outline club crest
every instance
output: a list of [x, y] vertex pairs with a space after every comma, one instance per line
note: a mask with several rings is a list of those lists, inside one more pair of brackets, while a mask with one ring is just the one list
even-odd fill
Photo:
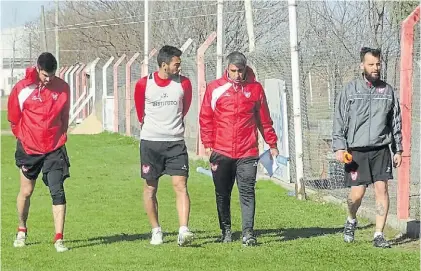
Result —
[[218, 167], [218, 165], [216, 164], [211, 163], [210, 166], [211, 164], [211, 169], [212, 171], [216, 171]]
[[356, 180], [358, 177], [358, 172], [354, 171], [349, 174], [351, 174], [351, 178], [353, 181], [357, 181]]
[[142, 167], [142, 171], [145, 175], [146, 174], [150, 171], [150, 166], [148, 165], [143, 165]]
[[379, 94], [383, 94], [385, 92], [385, 88], [384, 87], [382, 88], [379, 87], [376, 89]]

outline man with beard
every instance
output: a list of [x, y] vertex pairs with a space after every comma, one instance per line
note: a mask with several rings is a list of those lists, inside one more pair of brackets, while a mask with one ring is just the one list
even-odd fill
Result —
[[397, 95], [391, 86], [380, 79], [380, 71], [381, 67], [380, 50], [363, 47], [360, 52], [361, 62], [360, 66], [363, 71], [361, 76], [347, 84], [337, 97], [333, 125], [333, 139], [332, 146], [338, 161], [343, 163], [346, 150], [351, 153], [353, 159], [351, 163], [345, 164], [345, 181], [351, 189], [348, 199], [348, 216], [344, 229], [344, 241], [349, 243], [354, 241], [354, 235], [357, 224], [356, 215], [368, 185], [374, 184], [376, 203], [376, 230], [374, 234], [373, 247], [389, 248], [390, 244], [386, 240], [383, 233], [389, 207], [388, 180], [393, 179], [392, 170], [392, 156], [390, 152], [389, 144], [394, 154], [393, 159], [393, 167], [400, 167], [402, 158], [401, 112]]
[[180, 75], [181, 56], [182, 52], [178, 48], [166, 45], [161, 48], [157, 57], [159, 71], [150, 74], [137, 82], [134, 95], [136, 109], [141, 128], [140, 156], [141, 160], [141, 177], [146, 181], [144, 187], [144, 204], [152, 229], [152, 237], [150, 243], [155, 246], [163, 243], [163, 236], [158, 219], [158, 204], [156, 196], [159, 178], [165, 174], [172, 176], [172, 182], [176, 197], [176, 202], [180, 225], [178, 239], [178, 246], [184, 246], [192, 241], [193, 235], [188, 228], [188, 224], [190, 208], [190, 201], [187, 186], [187, 181], [189, 170], [189, 163], [187, 150], [184, 139], [184, 118], [190, 108], [192, 97], [192, 88], [190, 80], [186, 77]]

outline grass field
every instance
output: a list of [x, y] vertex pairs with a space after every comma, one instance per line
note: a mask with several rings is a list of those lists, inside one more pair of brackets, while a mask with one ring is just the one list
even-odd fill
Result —
[[2, 131], [6, 130], [10, 130], [10, 125], [7, 119], [7, 108], [8, 96], [2, 96], [4, 97], [0, 97], [1, 106], [0, 109], [0, 113], [1, 129]]
[[[370, 241], [374, 230], [372, 224], [362, 220], [356, 234], [357, 242], [353, 244], [344, 244], [341, 234], [345, 215], [342, 209], [334, 205], [310, 201], [299, 201], [287, 195], [287, 191], [268, 181], [258, 181], [256, 190], [257, 198], [256, 228], [260, 246], [243, 248], [240, 242], [240, 215], [237, 188], [234, 188], [232, 208], [235, 240], [232, 244], [215, 243], [219, 233], [212, 180], [195, 172], [199, 162], [192, 162], [189, 189], [192, 203], [190, 227], [198, 236], [191, 247], [177, 247], [176, 242], [178, 228], [174, 194], [168, 177], [162, 179], [158, 194], [161, 226], [166, 233], [164, 245], [154, 247], [149, 245], [150, 229], [142, 204], [142, 182], [139, 178], [138, 142], [115, 135], [103, 134], [94, 136], [70, 136], [68, 147], [71, 163], [71, 178], [66, 181], [66, 194], [68, 205], [65, 238], [71, 250], [63, 254], [56, 253], [52, 244], [53, 232], [51, 201], [48, 190], [39, 180], [32, 198], [28, 226], [29, 246], [16, 250], [12, 245], [17, 224], [15, 201], [18, 190], [18, 173], [13, 162], [14, 140], [12, 136], [2, 136], [1, 141], [1, 205], [1, 264], [2, 270], [156, 270], [375, 270], [419, 270], [420, 254], [417, 246], [397, 245], [391, 249], [383, 250], [373, 248]], [[393, 232], [389, 232], [388, 238], [393, 238]]]
[[7, 119], [7, 111], [0, 111], [1, 119], [0, 118], [1, 124], [1, 130], [10, 130], [10, 124]]

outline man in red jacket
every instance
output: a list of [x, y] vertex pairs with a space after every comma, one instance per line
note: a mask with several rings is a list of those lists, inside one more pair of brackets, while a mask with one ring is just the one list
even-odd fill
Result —
[[257, 241], [253, 231], [255, 211], [255, 185], [259, 155], [258, 142], [258, 130], [260, 131], [264, 139], [269, 146], [272, 156], [278, 156], [277, 141], [277, 136], [274, 130], [263, 87], [260, 83], [256, 81], [255, 76], [251, 68], [247, 66], [247, 59], [241, 52], [233, 52], [227, 56], [228, 66], [222, 78], [212, 81], [207, 87], [199, 116], [201, 140], [209, 156], [215, 189], [217, 209], [220, 226], [222, 233], [221, 242], [232, 242], [231, 227], [230, 202], [232, 189], [236, 178], [240, 196], [242, 219], [243, 245], [248, 246], [256, 245]]
[[36, 180], [42, 170], [44, 184], [49, 188], [52, 199], [55, 230], [54, 246], [58, 252], [68, 251], [63, 242], [63, 235], [66, 207], [66, 200], [63, 185], [65, 179], [70, 176], [69, 171], [70, 164], [65, 145], [67, 138], [67, 131], [69, 119], [70, 103], [70, 90], [68, 84], [60, 78], [54, 77], [57, 69], [57, 61], [51, 53], [42, 53], [38, 58], [36, 67], [27, 68], [25, 78], [19, 81], [13, 88], [8, 100], [8, 118], [13, 133], [17, 139], [17, 145], [15, 155], [16, 164], [20, 171], [20, 191], [17, 197], [17, 207], [19, 223], [14, 246], [24, 247], [27, 236], [27, 221], [30, 204], [30, 198], [33, 192]]

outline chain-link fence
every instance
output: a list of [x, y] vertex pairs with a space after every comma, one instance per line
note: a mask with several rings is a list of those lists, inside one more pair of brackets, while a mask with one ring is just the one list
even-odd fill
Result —
[[192, 100], [189, 111], [185, 118], [185, 139], [187, 147], [190, 151], [196, 152], [196, 147], [199, 133], [198, 126], [198, 119], [197, 117], [199, 113], [199, 94], [198, 89], [197, 70], [196, 55], [190, 53], [183, 56], [182, 59], [182, 74], [190, 79], [192, 86]]
[[[305, 186], [321, 193], [331, 194], [345, 202], [349, 189], [345, 187], [343, 165], [335, 160], [331, 149], [333, 116], [336, 96], [349, 81], [361, 75], [359, 53], [361, 46], [379, 44], [384, 53], [382, 75], [385, 81], [392, 85], [399, 96], [400, 61], [398, 28], [389, 29], [390, 33], [383, 43], [379, 42], [377, 35], [357, 32], [364, 28], [359, 16], [377, 16], [372, 11], [361, 8], [353, 2], [342, 5], [338, 2], [330, 6], [323, 2], [318, 2], [311, 5], [304, 1], [297, 5], [298, 18], [300, 90], [302, 135], [297, 135], [294, 130], [293, 98], [290, 50], [288, 35], [288, 13], [286, 3], [258, 3], [253, 10], [256, 26], [256, 47], [253, 53], [246, 53], [250, 65], [265, 89], [275, 127], [279, 136], [287, 143], [289, 177], [283, 181], [296, 182], [295, 143], [297, 137], [302, 136]], [[170, 26], [174, 33], [167, 33], [167, 21], [151, 17], [150, 57], [148, 67], [148, 74], [157, 70], [156, 51], [167, 42], [166, 35], [170, 35], [174, 45], [180, 47], [187, 41], [179, 37], [190, 37], [185, 33], [194, 33], [193, 41], [182, 55], [182, 75], [187, 76], [192, 83], [193, 95], [190, 109], [185, 119], [185, 138], [189, 151], [197, 153], [199, 146], [199, 128], [198, 117], [200, 109], [200, 97], [203, 86], [220, 76], [216, 74], [217, 61], [216, 50], [216, 41], [211, 39], [204, 56], [204, 67], [198, 59], [198, 49], [205, 44], [204, 40], [216, 29], [216, 3], [206, 2], [206, 8], [183, 6], [185, 2], [179, 2], [176, 15], [168, 20], [177, 22]], [[136, 82], [140, 79], [143, 73], [143, 51], [135, 57], [136, 52], [128, 50], [125, 57], [121, 58], [124, 51], [114, 57], [109, 66], [104, 68], [108, 58], [102, 58], [95, 70], [95, 112], [106, 130], [139, 138], [140, 128], [134, 104], [134, 91]], [[415, 43], [413, 87], [411, 157], [411, 189], [410, 200], [412, 217], [419, 217], [419, 183], [420, 175], [418, 158], [420, 153], [420, 109], [419, 72], [420, 50], [419, 43]], [[224, 10], [224, 21], [227, 25], [225, 34], [226, 40], [225, 55], [233, 50], [247, 51], [247, 30], [245, 24], [234, 24], [235, 18], [245, 20], [243, 6], [230, 2]], [[388, 183], [391, 200], [390, 213], [397, 214], [397, 180]], [[375, 203], [374, 192], [370, 187], [363, 202], [363, 206], [374, 209]], [[341, 14], [346, 12], [355, 26], [344, 21], [338, 22]], [[275, 43], [264, 34], [271, 30], [279, 41]], [[267, 18], [277, 18], [277, 23], [267, 27]], [[280, 92], [285, 94], [285, 109], [276, 99], [282, 100]], [[155, 4], [152, 13], [160, 11], [161, 5]], [[191, 16], [185, 13], [193, 10], [199, 12]], [[414, 31], [419, 35], [419, 25]], [[397, 179], [396, 169], [393, 176]], [[283, 120], [286, 111], [287, 119]], [[347, 29], [342, 32], [337, 29]]]

